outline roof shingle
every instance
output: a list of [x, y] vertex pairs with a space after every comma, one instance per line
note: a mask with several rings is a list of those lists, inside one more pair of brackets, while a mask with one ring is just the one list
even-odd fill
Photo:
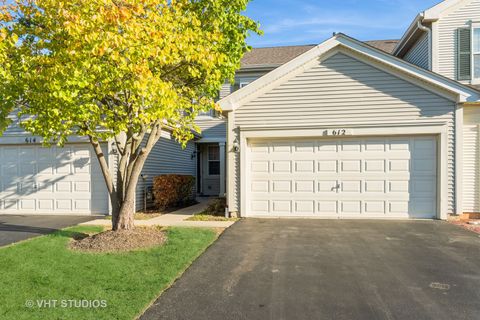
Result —
[[[277, 67], [286, 63], [313, 48], [317, 45], [310, 45], [286, 46], [273, 47], [255, 48], [245, 54], [241, 62], [241, 68], [267, 67]], [[373, 40], [364, 42], [376, 48], [391, 54], [399, 40]]]
[[277, 47], [255, 48], [245, 54], [241, 62], [242, 68], [248, 67], [261, 66], [279, 66], [284, 64], [302, 54], [316, 46], [314, 45], [303, 45], [299, 46], [285, 46]]
[[365, 41], [365, 43], [378, 49], [388, 53], [391, 54], [395, 48], [399, 41], [400, 40], [373, 40], [371, 41]]

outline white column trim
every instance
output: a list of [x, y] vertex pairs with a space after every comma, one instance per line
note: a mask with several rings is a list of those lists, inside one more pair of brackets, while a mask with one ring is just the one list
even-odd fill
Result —
[[235, 182], [236, 178], [235, 165], [235, 152], [232, 148], [235, 139], [234, 112], [229, 112], [227, 115], [227, 169], [227, 202], [229, 213], [239, 210], [236, 207], [234, 195], [235, 193]]
[[219, 145], [220, 166], [220, 181], [219, 196], [224, 198], [225, 194], [225, 176], [226, 172], [225, 171], [226, 167], [225, 160], [225, 142], [220, 142]]
[[463, 115], [464, 110], [462, 105], [458, 105], [455, 111], [455, 160], [454, 158], [455, 167], [455, 214], [459, 215], [463, 214], [463, 149], [463, 136], [464, 114]]

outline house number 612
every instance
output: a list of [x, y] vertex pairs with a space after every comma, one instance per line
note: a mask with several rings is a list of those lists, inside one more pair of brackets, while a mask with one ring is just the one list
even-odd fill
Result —
[[346, 135], [346, 129], [339, 129], [337, 130], [332, 130], [332, 135], [335, 136], [342, 136]]

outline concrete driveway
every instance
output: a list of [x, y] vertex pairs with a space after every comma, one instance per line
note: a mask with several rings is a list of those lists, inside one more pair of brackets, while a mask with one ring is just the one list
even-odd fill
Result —
[[169, 290], [168, 289], [140, 319], [220, 319], [273, 319], [369, 319], [480, 319], [480, 236], [444, 222], [434, 221], [355, 221], [333, 220], [253, 220], [240, 221], [225, 232], [217, 242], [206, 251]]
[[60, 229], [80, 223], [92, 220], [99, 217], [93, 216], [55, 216], [33, 215], [0, 215], [0, 246], [6, 245], [33, 237], [48, 234]]

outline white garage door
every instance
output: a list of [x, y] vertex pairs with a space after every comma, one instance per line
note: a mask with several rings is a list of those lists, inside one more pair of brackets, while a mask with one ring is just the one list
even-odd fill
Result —
[[436, 216], [436, 137], [417, 137], [352, 139], [279, 141], [272, 140], [268, 141], [257, 140], [249, 141], [249, 176], [247, 184], [248, 194], [247, 198], [248, 216], [313, 216], [336, 217], [379, 217], [432, 218]]
[[43, 148], [39, 146], [14, 146], [0, 145], [0, 213], [20, 214], [25, 213], [52, 214], [91, 214], [95, 213], [104, 214], [108, 213], [108, 198], [104, 181], [98, 163], [90, 146], [85, 144], [71, 145], [63, 147]]

